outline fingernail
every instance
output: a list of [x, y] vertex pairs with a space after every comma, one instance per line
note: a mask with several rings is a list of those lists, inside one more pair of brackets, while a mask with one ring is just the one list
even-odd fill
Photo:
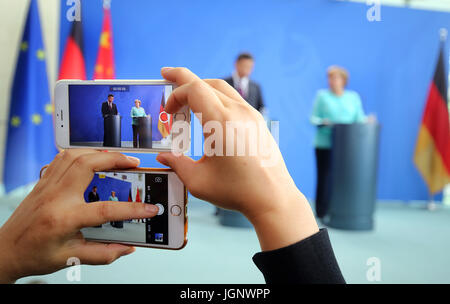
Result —
[[151, 213], [157, 213], [159, 209], [156, 205], [150, 204], [145, 204], [145, 208], [144, 206], [146, 212]]
[[166, 166], [168, 166], [168, 163], [165, 157], [160, 154], [159, 154], [156, 159], [157, 161]]
[[164, 67], [160, 70], [163, 72], [169, 71], [174, 68], [172, 67]]
[[132, 156], [127, 156], [127, 158], [131, 161], [135, 163], [140, 163], [140, 159]]

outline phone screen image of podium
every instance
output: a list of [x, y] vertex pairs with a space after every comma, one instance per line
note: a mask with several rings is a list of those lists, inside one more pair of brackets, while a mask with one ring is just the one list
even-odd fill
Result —
[[131, 219], [120, 221], [108, 222], [95, 227], [88, 227], [81, 230], [85, 238], [99, 240], [168, 245], [169, 237], [168, 232], [168, 174], [125, 172], [97, 172], [83, 195], [87, 204], [94, 203], [99, 201], [126, 202], [132, 202], [138, 204], [149, 203], [157, 205], [163, 213], [154, 217], [146, 219]]
[[69, 104], [69, 122], [70, 146], [97, 147], [118, 147], [132, 149], [136, 148], [145, 149], [171, 149], [171, 132], [173, 120], [173, 116], [168, 114], [163, 110], [166, 102], [172, 91], [172, 85], [113, 85], [93, 84], [87, 85], [75, 84], [69, 86], [68, 92]]

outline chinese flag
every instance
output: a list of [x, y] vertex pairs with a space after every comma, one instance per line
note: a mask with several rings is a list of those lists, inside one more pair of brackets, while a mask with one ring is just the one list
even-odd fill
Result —
[[164, 111], [165, 103], [165, 95], [163, 90], [161, 101], [158, 123], [158, 129], [160, 132], [163, 138], [167, 137], [170, 133], [172, 125], [172, 116], [168, 114]]
[[113, 50], [112, 27], [110, 6], [104, 6], [104, 14], [102, 30], [99, 43], [99, 47], [97, 59], [95, 67], [94, 75], [94, 79], [114, 79], [115, 75]]
[[449, 115], [447, 101], [447, 75], [445, 67], [445, 59], [449, 57], [444, 56], [444, 43], [442, 43], [436, 68], [433, 80], [431, 83], [419, 132], [416, 147], [414, 158], [414, 162], [425, 181], [431, 194], [439, 192], [446, 184], [450, 182], [450, 136]]
[[69, 36], [67, 39], [64, 52], [62, 58], [58, 79], [76, 79], [85, 80], [86, 78], [85, 62], [83, 54], [83, 42], [82, 25], [81, 21], [73, 21], [71, 31]]
[[135, 202], [142, 202], [141, 198], [140, 197], [140, 192], [138, 187], [137, 190], [136, 195]]

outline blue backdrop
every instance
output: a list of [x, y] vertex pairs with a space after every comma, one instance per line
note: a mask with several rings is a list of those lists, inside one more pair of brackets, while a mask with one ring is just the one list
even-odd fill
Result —
[[[159, 69], [163, 66], [186, 66], [202, 77], [223, 77], [232, 73], [235, 56], [242, 51], [250, 51], [255, 55], [256, 65], [253, 78], [261, 84], [271, 118], [280, 120], [280, 147], [290, 172], [300, 189], [309, 197], [313, 197], [315, 182], [315, 170], [313, 150], [314, 128], [308, 123], [316, 90], [326, 87], [326, 67], [337, 63], [349, 69], [351, 75], [349, 88], [360, 92], [366, 113], [376, 113], [382, 125], [378, 194], [379, 199], [426, 199], [428, 195], [426, 188], [412, 162], [415, 142], [427, 92], [437, 58], [439, 41], [438, 31], [442, 26], [450, 30], [450, 14], [382, 6], [380, 22], [368, 22], [365, 15], [369, 7], [364, 4], [322, 0], [210, 1], [154, 1], [142, 0], [112, 1], [113, 35], [117, 78], [129, 79], [134, 78], [160, 79]], [[102, 19], [102, 1], [84, 1], [82, 15], [84, 24], [85, 54], [88, 76], [92, 77], [96, 58]], [[62, 0], [61, 29], [61, 49], [69, 32], [69, 22], [65, 19], [67, 6]], [[142, 157], [144, 165], [157, 166], [154, 155]]]
[[69, 94], [71, 141], [78, 142], [103, 141], [103, 119], [101, 111], [102, 103], [106, 101], [108, 94], [113, 93], [114, 97], [114, 102], [122, 118], [121, 123], [121, 136], [122, 141], [133, 141], [132, 127], [131, 108], [135, 105], [133, 100], [137, 99], [141, 100], [141, 105], [145, 110], [146, 114], [152, 116], [152, 139], [160, 141], [162, 137], [157, 127], [162, 95], [164, 92], [164, 86], [147, 86], [143, 85], [135, 86], [128, 86], [129, 90], [124, 92], [110, 92], [110, 85], [100, 85], [90, 86], [78, 85], [69, 88]]
[[127, 202], [128, 200], [129, 192], [131, 188], [131, 182], [124, 181], [117, 179], [106, 177], [101, 179], [98, 174], [95, 174], [93, 179], [84, 194], [85, 201], [88, 202], [88, 196], [91, 191], [93, 186], [97, 186], [97, 192], [99, 195], [101, 201], [108, 201], [111, 194], [111, 191], [115, 191], [119, 201]]

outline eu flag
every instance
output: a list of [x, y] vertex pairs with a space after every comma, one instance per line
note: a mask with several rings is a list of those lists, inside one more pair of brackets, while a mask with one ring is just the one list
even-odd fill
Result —
[[10, 191], [18, 187], [36, 181], [39, 177], [39, 172], [42, 166], [50, 162], [57, 153], [54, 142], [52, 113], [53, 115], [53, 106], [50, 99], [46, 68], [45, 53], [43, 45], [37, 0], [31, 0], [23, 35], [20, 45], [18, 59], [12, 88], [10, 105], [3, 180], [6, 191]]

